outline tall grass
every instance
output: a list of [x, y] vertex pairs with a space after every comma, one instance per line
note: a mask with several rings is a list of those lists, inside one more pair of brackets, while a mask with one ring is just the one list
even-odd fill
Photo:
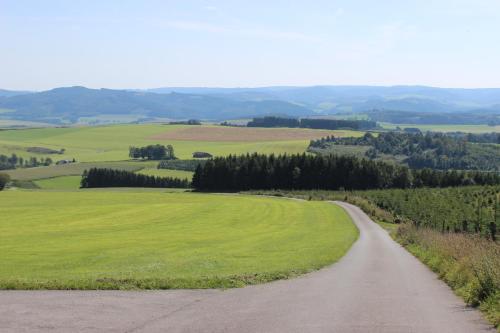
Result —
[[479, 307], [497, 328], [500, 323], [500, 244], [474, 234], [443, 233], [427, 228], [418, 228], [411, 224], [406, 223], [399, 226], [396, 235], [396, 239], [423, 262], [439, 275], [441, 279], [453, 288], [458, 295], [462, 296], [469, 305]]

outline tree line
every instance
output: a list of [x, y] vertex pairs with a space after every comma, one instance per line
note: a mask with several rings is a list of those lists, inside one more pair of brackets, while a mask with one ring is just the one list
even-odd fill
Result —
[[356, 130], [369, 129], [377, 128], [377, 122], [365, 120], [353, 120], [331, 119], [312, 119], [306, 118], [300, 119], [269, 116], [267, 117], [255, 118], [251, 121], [247, 123], [247, 127], [279, 127], [300, 128], [323, 129], [335, 130], [338, 129], [348, 128]]
[[15, 153], [10, 156], [0, 154], [0, 170], [6, 170], [20, 168], [26, 168], [42, 166], [48, 166], [54, 163], [50, 157], [44, 158], [43, 157], [39, 159], [36, 157], [24, 158], [16, 155]]
[[238, 156], [217, 157], [209, 160], [203, 165], [198, 165], [193, 176], [192, 186], [198, 190], [205, 191], [235, 191], [257, 189], [263, 190], [270, 189], [295, 189], [354, 190], [396, 188], [427, 187], [443, 187], [478, 184], [500, 184], [500, 176], [496, 173], [478, 172], [440, 171], [427, 169], [419, 170], [411, 170], [403, 166], [349, 156], [328, 155], [324, 156], [319, 155], [313, 156], [305, 154], [289, 155], [274, 155], [249, 154]]
[[92, 168], [89, 170], [85, 170], [82, 176], [81, 183], [81, 188], [123, 187], [139, 187], [162, 188], [188, 188], [190, 185], [188, 179], [183, 179], [171, 177], [158, 177], [139, 174], [129, 171], [104, 168]]
[[174, 152], [174, 149], [172, 145], [168, 145], [166, 146], [157, 144], [155, 145], [150, 145], [142, 147], [133, 147], [133, 146], [129, 148], [129, 157], [136, 159], [160, 160], [165, 160], [176, 159]]

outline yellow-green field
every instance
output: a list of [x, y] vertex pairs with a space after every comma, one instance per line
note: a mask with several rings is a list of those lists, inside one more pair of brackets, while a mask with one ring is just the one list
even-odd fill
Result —
[[327, 203], [249, 196], [210, 195], [189, 193], [167, 193], [160, 191], [129, 190], [115, 191], [45, 191], [7, 190], [0, 193], [0, 210], [2, 214], [0, 221], [0, 289], [74, 289], [187, 288], [232, 287], [284, 278], [317, 269], [336, 261], [346, 252], [357, 237], [357, 231], [347, 215], [340, 207]]
[[[0, 154], [8, 154], [15, 153], [19, 156], [28, 157], [35, 155], [26, 151], [26, 147], [43, 147], [55, 149], [67, 149], [64, 155], [47, 155], [37, 154], [38, 157], [50, 157], [54, 159], [75, 159], [80, 162], [121, 161], [129, 159], [128, 150], [130, 146], [141, 146], [151, 144], [170, 144], [174, 146], [177, 157], [183, 159], [191, 158], [193, 152], [198, 151], [208, 152], [214, 155], [222, 155], [258, 152], [263, 153], [301, 153], [305, 151], [309, 143], [309, 139], [295, 139], [299, 137], [315, 137], [320, 138], [326, 134], [340, 136], [362, 136], [364, 132], [346, 131], [320, 131], [305, 129], [266, 129], [275, 132], [279, 140], [228, 141], [224, 139], [224, 127], [204, 125], [195, 128], [206, 131], [214, 131], [213, 141], [205, 141], [181, 140], [171, 139], [173, 133], [184, 130], [190, 126], [184, 125], [171, 125], [149, 124], [145, 125], [124, 125], [85, 127], [51, 128], [15, 130], [6, 130], [0, 131]], [[282, 134], [290, 132], [289, 139]], [[165, 135], [170, 139], [162, 139]]]
[[79, 189], [82, 176], [63, 176], [51, 178], [41, 179], [33, 181], [36, 186], [41, 189], [56, 190], [74, 190]]
[[183, 179], [187, 178], [187, 179], [191, 180], [193, 175], [193, 172], [188, 171], [176, 170], [162, 169], [152, 168], [146, 168], [136, 172], [138, 173], [151, 176], [160, 177], [170, 177]]

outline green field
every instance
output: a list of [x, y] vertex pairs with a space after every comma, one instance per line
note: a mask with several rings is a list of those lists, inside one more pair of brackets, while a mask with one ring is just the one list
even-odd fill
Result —
[[7, 173], [12, 179], [27, 181], [64, 176], [81, 176], [84, 170], [87, 170], [94, 167], [101, 168], [109, 168], [130, 171], [138, 171], [145, 168], [153, 168], [159, 163], [155, 161], [123, 161], [121, 162], [107, 162], [85, 163], [75, 163], [60, 165], [54, 165], [46, 167], [25, 168], [21, 168], [13, 170], [4, 170], [3, 173]]
[[184, 179], [185, 178], [191, 180], [193, 175], [193, 172], [188, 171], [176, 170], [162, 169], [152, 168], [146, 168], [136, 172], [138, 173], [147, 175], [151, 176], [162, 177], [171, 177]]
[[[66, 149], [65, 155], [47, 155], [37, 154], [36, 157], [50, 157], [54, 159], [75, 159], [80, 162], [115, 161], [129, 160], [128, 151], [130, 146], [141, 146], [151, 144], [173, 144], [177, 158], [186, 159], [191, 158], [194, 151], [205, 151], [215, 155], [241, 154], [254, 152], [267, 153], [300, 153], [305, 152], [310, 140], [254, 141], [243, 142], [229, 141], [188, 141], [153, 139], [154, 136], [186, 128], [186, 125], [172, 125], [148, 124], [146, 125], [124, 125], [81, 127], [6, 130], [0, 131], [0, 154], [10, 154], [15, 153], [19, 156], [28, 157], [35, 155], [26, 151], [27, 147], [38, 146], [55, 149]], [[344, 131], [329, 131], [334, 135], [340, 134], [361, 136], [364, 132]], [[299, 132], [312, 131], [307, 129], [294, 129]], [[201, 126], [199, 128], [215, 127], [213, 126]], [[272, 129], [278, 132], [283, 129]]]
[[0, 222], [0, 289], [77, 289], [190, 288], [233, 287], [290, 277], [322, 267], [336, 261], [346, 252], [357, 237], [357, 231], [347, 215], [340, 207], [324, 202], [299, 201], [276, 198], [128, 190], [116, 191], [42, 191], [11, 190], [0, 192], [0, 208], [2, 215]]
[[[47, 178], [45, 177], [38, 179], [32, 180], [36, 187], [41, 189], [54, 190], [76, 190], [80, 188], [81, 175], [73, 175], [75, 176], [68, 175], [70, 176], [59, 176]], [[190, 180], [192, 179], [193, 172], [177, 170], [173, 170], [150, 168], [145, 168], [136, 172], [142, 174], [151, 176], [162, 177], [173, 177], [182, 179], [186, 178]], [[120, 164], [116, 166], [120, 169]], [[80, 169], [76, 169], [79, 174]], [[31, 169], [24, 169], [28, 171]], [[111, 165], [109, 164], [102, 164], [105, 165]], [[125, 167], [128, 166], [124, 163]]]
[[82, 176], [62, 176], [60, 177], [49, 178], [32, 181], [36, 186], [41, 189], [56, 190], [75, 190], [79, 189]]
[[390, 129], [395, 129], [396, 127], [405, 128], [409, 127], [412, 128], [418, 128], [423, 131], [446, 132], [460, 132], [475, 133], [479, 133], [500, 132], [500, 126], [476, 125], [430, 125], [408, 124], [399, 124], [385, 123], [381, 122], [380, 124], [383, 128]]

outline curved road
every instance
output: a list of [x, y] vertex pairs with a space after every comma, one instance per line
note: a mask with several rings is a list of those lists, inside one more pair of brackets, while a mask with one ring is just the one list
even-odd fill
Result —
[[389, 237], [385, 231], [372, 221], [358, 208], [349, 204], [338, 202], [349, 213], [360, 230], [360, 237], [350, 250], [338, 263], [313, 273], [294, 279], [238, 289], [225, 290], [188, 290], [137, 292], [103, 291], [0, 291], [0, 332], [36, 332], [40, 331], [61, 332], [309, 332], [392, 332], [396, 333], [411, 332], [467, 333], [496, 331], [482, 319], [479, 312], [465, 307], [464, 303], [428, 269]]

